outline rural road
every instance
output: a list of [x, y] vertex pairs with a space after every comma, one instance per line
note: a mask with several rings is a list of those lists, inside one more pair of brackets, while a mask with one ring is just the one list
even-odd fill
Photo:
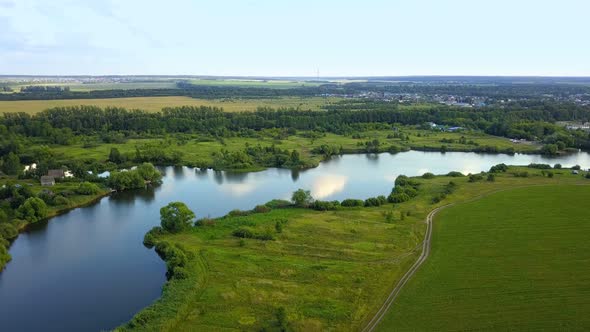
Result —
[[435, 209], [429, 213], [426, 219], [427, 228], [423, 244], [422, 252], [418, 259], [399, 281], [375, 315], [362, 330], [364, 332], [369, 332], [374, 331], [377, 326], [381, 321], [399, 294], [401, 290], [412, 276], [414, 275], [419, 268], [429, 256], [431, 244], [432, 229], [433, 217], [441, 210], [451, 205], [445, 205]]

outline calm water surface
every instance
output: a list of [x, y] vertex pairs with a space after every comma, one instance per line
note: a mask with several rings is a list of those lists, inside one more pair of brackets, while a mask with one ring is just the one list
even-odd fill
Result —
[[578, 164], [585, 168], [590, 168], [590, 154], [581, 153], [553, 158], [531, 155], [491, 155], [487, 154], [422, 152], [413, 151], [394, 155], [346, 155], [323, 163], [317, 168], [300, 172], [276, 169], [255, 173], [238, 174], [171, 167], [163, 169], [165, 173], [162, 186], [137, 192], [116, 194], [88, 207], [77, 209], [36, 227], [18, 238], [10, 249], [13, 260], [0, 275], [0, 331], [98, 331], [112, 328], [128, 320], [138, 311], [159, 297], [165, 278], [165, 265], [154, 252], [143, 247], [142, 240], [145, 233], [159, 222], [159, 208], [173, 201], [183, 201], [195, 211], [198, 217], [223, 215], [233, 209], [248, 209], [275, 198], [288, 199], [291, 193], [298, 188], [310, 189], [314, 198], [326, 200], [352, 198], [365, 198], [389, 193], [396, 177], [401, 174], [418, 175], [428, 172], [439, 174], [455, 170], [465, 173], [483, 171], [498, 163], [525, 165], [532, 163], [560, 163], [567, 167]]

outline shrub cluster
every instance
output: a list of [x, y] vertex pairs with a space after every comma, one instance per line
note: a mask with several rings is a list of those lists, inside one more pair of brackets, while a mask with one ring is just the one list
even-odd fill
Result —
[[418, 188], [419, 184], [414, 180], [411, 179], [406, 176], [401, 175], [396, 178], [395, 182], [395, 186], [390, 194], [387, 199], [391, 203], [400, 203], [408, 201], [418, 195]]
[[155, 250], [162, 259], [166, 261], [167, 267], [167, 278], [175, 278], [179, 279], [184, 278], [188, 275], [184, 268], [188, 261], [188, 257], [185, 251], [178, 245], [172, 245], [164, 241], [156, 243]]
[[436, 204], [440, 202], [445, 199], [448, 195], [452, 194], [456, 189], [457, 188], [457, 184], [455, 182], [451, 181], [443, 187], [443, 192], [437, 195], [432, 198], [432, 204]]
[[473, 183], [478, 181], [482, 181], [483, 179], [483, 175], [479, 174], [473, 174], [469, 175], [469, 179], [468, 182]]
[[542, 164], [532, 163], [528, 165], [529, 168], [542, 169], [550, 169], [552, 168], [551, 165], [546, 164]]
[[338, 200], [332, 201], [322, 201], [316, 200], [311, 204], [311, 208], [315, 210], [322, 211], [330, 211], [338, 209], [341, 205], [341, 204]]
[[498, 173], [505, 172], [508, 170], [508, 166], [506, 164], [502, 163], [501, 164], [495, 165], [490, 168], [489, 172], [492, 173]]
[[273, 236], [270, 232], [266, 231], [262, 233], [257, 232], [254, 230], [248, 227], [242, 227], [233, 231], [232, 234], [235, 237], [241, 238], [256, 239], [264, 241], [273, 240], [275, 240]]
[[385, 204], [388, 202], [386, 197], [382, 195], [379, 195], [381, 196], [369, 198], [364, 201], [364, 206], [367, 207], [377, 207]]
[[463, 173], [456, 171], [452, 171], [447, 174], [448, 177], [464, 177], [465, 175]]
[[341, 206], [348, 207], [360, 207], [364, 206], [364, 201], [359, 199], [346, 199], [341, 202]]

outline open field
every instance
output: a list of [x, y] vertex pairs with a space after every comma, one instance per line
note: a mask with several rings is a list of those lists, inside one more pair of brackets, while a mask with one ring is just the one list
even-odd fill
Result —
[[318, 86], [322, 84], [321, 82], [305, 81], [277, 80], [260, 80], [238, 79], [195, 79], [190, 81], [190, 83], [195, 85], [214, 86], [225, 86], [246, 87], [267, 88], [284, 89], [288, 88], [309, 87]]
[[259, 107], [284, 108], [298, 108], [302, 110], [320, 110], [322, 106], [340, 100], [336, 98], [310, 97], [309, 98], [291, 97], [287, 97], [263, 99], [218, 99], [214, 100], [193, 98], [180, 96], [174, 96], [172, 97], [143, 97], [121, 98], [91, 99], [40, 100], [8, 101], [0, 101], [0, 113], [11, 112], [22, 112], [33, 114], [54, 107], [61, 107], [87, 105], [92, 105], [102, 107], [121, 107], [129, 109], [140, 109], [153, 112], [161, 111], [162, 108], [169, 107], [192, 106], [204, 106], [219, 107], [229, 112], [254, 111]]
[[[22, 87], [31, 86], [49, 86], [68, 87], [72, 91], [79, 91], [83, 92], [101, 90], [121, 90], [144, 89], [176, 89], [176, 81], [152, 81], [150, 82], [123, 82], [101, 83], [69, 83], [65, 82], [47, 83], [40, 83], [8, 84], [9, 87], [13, 89], [14, 92], [19, 92]], [[4, 92], [8, 94], [12, 92]]]
[[[164, 138], [140, 139], [131, 139], [124, 143], [118, 144], [109, 144], [101, 143], [95, 146], [86, 146], [81, 142], [66, 146], [60, 145], [52, 146], [51, 150], [56, 153], [56, 157], [63, 160], [92, 158], [99, 160], [106, 160], [112, 148], [117, 148], [121, 153], [133, 156], [137, 146], [148, 144], [163, 148], [170, 152], [175, 151], [182, 153], [182, 164], [189, 165], [210, 164], [213, 160], [213, 153], [226, 149], [230, 151], [243, 151], [247, 144], [254, 146], [258, 145], [267, 146], [275, 145], [281, 149], [298, 150], [304, 158], [311, 159], [313, 163], [317, 163], [323, 159], [322, 155], [313, 154], [312, 150], [323, 145], [336, 146], [341, 146], [346, 153], [364, 152], [364, 142], [376, 139], [380, 141], [382, 150], [386, 152], [388, 147], [395, 146], [402, 148], [425, 149], [437, 150], [443, 145], [447, 146], [448, 151], [470, 151], [475, 148], [489, 146], [497, 147], [501, 151], [512, 147], [517, 152], [533, 153], [539, 148], [535, 145], [512, 144], [509, 139], [474, 132], [456, 133], [435, 132], [423, 130], [409, 129], [404, 131], [410, 136], [410, 141], [403, 141], [398, 138], [387, 138], [393, 132], [385, 130], [364, 132], [361, 138], [331, 134], [313, 139], [304, 137], [302, 132], [283, 139], [278, 139], [269, 134], [263, 134], [258, 138], [246, 138], [242, 137], [228, 138], [222, 141], [210, 139], [206, 140], [194, 135], [175, 135]], [[455, 143], [441, 143], [442, 139], [459, 141], [463, 137], [479, 145]]]
[[[586, 234], [575, 229], [583, 223], [583, 208], [590, 192], [589, 187], [565, 185], [590, 183], [580, 175], [572, 175], [569, 170], [556, 170], [553, 178], [542, 176], [540, 169], [512, 168], [506, 173], [497, 175], [495, 182], [481, 181], [469, 184], [467, 177], [457, 178], [442, 176], [431, 179], [415, 178], [420, 184], [418, 197], [401, 204], [388, 204], [375, 208], [346, 208], [325, 212], [294, 208], [276, 209], [271, 212], [220, 218], [179, 234], [161, 235], [158, 240], [179, 246], [190, 258], [185, 268], [189, 271], [183, 280], [174, 278], [166, 285], [161, 299], [140, 313], [120, 330], [162, 331], [217, 330], [276, 330], [281, 324], [294, 331], [360, 330], [379, 308], [390, 291], [420, 253], [425, 228], [424, 219], [430, 210], [449, 203], [468, 201], [480, 195], [506, 189], [544, 185], [553, 186], [535, 188], [530, 202], [534, 208], [526, 208], [523, 213], [529, 217], [522, 228], [503, 211], [503, 221], [480, 213], [488, 221], [474, 229], [484, 232], [488, 227], [495, 231], [480, 235], [471, 241], [472, 227], [465, 227], [460, 220], [443, 236], [450, 244], [451, 251], [444, 257], [461, 257], [462, 251], [484, 257], [491, 255], [505, 265], [495, 266], [485, 259], [478, 265], [485, 273], [478, 276], [480, 284], [497, 281], [496, 287], [482, 288], [488, 292], [466, 308], [459, 302], [440, 300], [441, 312], [434, 312], [436, 319], [423, 321], [434, 313], [428, 311], [429, 297], [404, 296], [410, 307], [414, 325], [405, 326], [410, 330], [437, 330], [442, 319], [447, 324], [460, 321], [463, 313], [476, 314], [479, 305], [488, 309], [495, 290], [512, 279], [527, 277], [531, 279], [521, 286], [526, 290], [541, 289], [543, 273], [549, 273], [554, 283], [565, 280], [572, 289], [569, 294], [582, 290], [577, 303], [584, 304], [590, 282], [585, 276], [588, 268], [569, 264], [581, 264], [587, 255], [559, 263], [558, 254], [551, 258], [551, 262], [561, 266], [559, 273], [546, 269], [527, 271], [518, 267], [542, 267], [541, 255], [527, 262], [528, 251], [518, 253], [520, 240], [533, 239], [528, 249], [551, 254], [545, 243], [558, 245], [558, 253], [566, 255], [572, 251], [565, 240], [555, 238], [554, 233], [576, 243]], [[541, 211], [557, 217], [560, 210], [551, 211], [552, 192], [557, 192], [557, 203], [572, 199], [576, 207], [559, 219], [568, 223], [565, 228], [555, 224], [539, 225], [535, 220], [543, 217], [534, 211], [537, 206], [546, 206]], [[243, 227], [273, 236], [274, 240], [239, 239], [231, 235], [233, 231]], [[425, 295], [434, 288], [447, 289], [448, 284], [466, 287], [461, 278], [429, 283], [418, 295]], [[433, 205], [432, 197], [440, 194], [449, 181], [455, 182], [458, 189], [441, 202]], [[519, 294], [506, 294], [518, 298], [511, 302], [500, 302], [511, 317], [518, 317]], [[526, 199], [525, 190], [511, 192], [500, 201], [516, 204]], [[446, 214], [437, 219], [437, 233], [445, 227]], [[513, 177], [512, 172], [529, 171], [528, 178]], [[276, 221], [284, 221], [282, 232], [276, 232]], [[561, 305], [561, 298], [554, 297], [555, 301], [546, 307]], [[572, 309], [572, 313], [582, 314], [588, 311], [583, 305], [579, 311]], [[585, 274], [567, 274], [568, 267]], [[393, 219], [389, 223], [384, 215], [392, 211]], [[486, 211], [496, 211], [493, 204], [487, 203]], [[435, 237], [435, 246], [441, 245], [442, 237]], [[474, 246], [479, 241], [485, 245], [484, 250]], [[517, 205], [508, 207], [507, 211], [517, 211]], [[382, 325], [383, 330], [391, 331], [391, 325]], [[480, 208], [476, 206], [471, 212], [479, 213]], [[442, 271], [457, 271], [452, 266]], [[516, 254], [502, 258], [505, 252]], [[443, 315], [450, 311], [451, 319]], [[470, 264], [469, 259], [458, 263]]]
[[590, 326], [590, 264], [590, 243], [586, 240], [590, 228], [590, 218], [587, 212], [587, 203], [590, 198], [590, 187], [561, 185], [521, 188], [494, 194], [473, 202], [458, 205], [442, 210], [435, 219], [431, 256], [406, 286], [380, 326], [380, 331], [418, 331], [435, 330], [439, 331], [476, 330], [587, 330]]

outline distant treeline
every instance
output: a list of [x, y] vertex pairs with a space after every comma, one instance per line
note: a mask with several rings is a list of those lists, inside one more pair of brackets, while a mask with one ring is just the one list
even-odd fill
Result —
[[590, 148], [588, 133], [581, 131], [568, 131], [553, 122], [558, 121], [590, 121], [590, 108], [571, 105], [538, 105], [534, 107], [515, 105], [510, 107], [479, 110], [474, 109], [450, 107], [442, 105], [423, 109], [401, 109], [394, 104], [375, 103], [363, 103], [364, 110], [349, 110], [346, 104], [332, 106], [330, 111], [304, 112], [293, 109], [276, 110], [268, 108], [259, 108], [257, 112], [230, 113], [214, 107], [188, 107], [166, 108], [161, 112], [153, 113], [137, 110], [130, 111], [122, 108], [101, 108], [92, 106], [66, 107], [55, 108], [32, 115], [21, 113], [6, 113], [0, 120], [0, 131], [32, 137], [52, 137], [56, 141], [68, 133], [84, 135], [115, 132], [139, 134], [192, 133], [204, 134], [220, 137], [229, 137], [239, 135], [248, 136], [249, 131], [255, 131], [273, 128], [325, 132], [347, 135], [357, 131], [386, 126], [388, 128], [395, 124], [406, 125], [422, 125], [432, 122], [442, 125], [456, 126], [483, 131], [489, 134], [506, 137], [541, 140], [550, 144], [560, 142], [566, 147]]
[[177, 88], [145, 89], [124, 89], [81, 91], [71, 91], [68, 87], [50, 86], [33, 86], [23, 87], [20, 92], [5, 94], [0, 94], [0, 101], [13, 100], [87, 99], [106, 98], [169, 96], [185, 96], [197, 98], [230, 98], [234, 97], [247, 98], [269, 98], [285, 96], [296, 96], [305, 97], [323, 95], [353, 95], [365, 92], [403, 94], [444, 95], [483, 97], [498, 99], [511, 99], [530, 98], [535, 99], [562, 98], [573, 95], [590, 94], [590, 86], [584, 85], [562, 84], [514, 84], [492, 85], [445, 84], [439, 83], [435, 84], [361, 82], [357, 83], [339, 84], [328, 83], [317, 86], [308, 86], [280, 89], [261, 87], [216, 86], [197, 85], [184, 81], [176, 82]]

